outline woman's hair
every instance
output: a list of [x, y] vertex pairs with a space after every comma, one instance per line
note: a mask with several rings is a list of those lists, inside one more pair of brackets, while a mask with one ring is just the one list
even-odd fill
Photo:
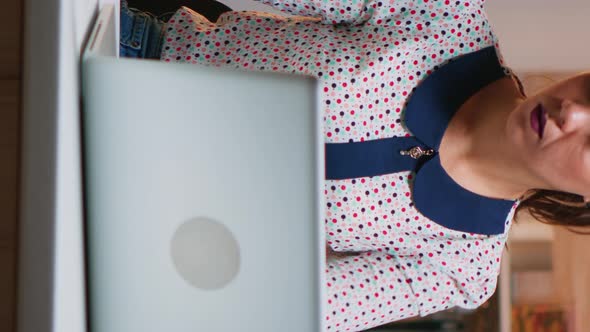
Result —
[[[515, 216], [516, 221], [522, 212], [526, 211], [534, 218], [543, 223], [558, 226], [563, 226], [573, 233], [590, 235], [590, 209], [582, 196], [574, 194], [557, 191], [547, 190], [531, 190], [521, 202], [516, 211]], [[588, 232], [579, 230], [580, 227], [588, 229]]]

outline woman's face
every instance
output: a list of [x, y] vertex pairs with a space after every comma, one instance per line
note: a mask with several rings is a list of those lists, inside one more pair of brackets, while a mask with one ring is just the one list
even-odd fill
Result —
[[509, 116], [506, 129], [509, 139], [528, 171], [540, 185], [545, 187], [530, 189], [544, 189], [557, 190], [581, 195], [590, 199], [590, 72], [577, 75], [556, 83], [523, 101], [512, 112]]

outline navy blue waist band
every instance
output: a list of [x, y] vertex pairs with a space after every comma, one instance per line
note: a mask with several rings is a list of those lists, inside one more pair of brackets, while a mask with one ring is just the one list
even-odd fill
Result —
[[410, 170], [414, 170], [430, 158], [420, 158], [420, 160], [416, 160], [408, 156], [399, 155], [401, 150], [407, 150], [413, 147], [418, 146], [429, 150], [427, 146], [414, 137], [394, 137], [392, 138], [382, 139], [360, 142], [338, 143], [329, 143], [325, 144], [326, 179], [331, 180], [336, 180], [352, 178], [376, 176]]

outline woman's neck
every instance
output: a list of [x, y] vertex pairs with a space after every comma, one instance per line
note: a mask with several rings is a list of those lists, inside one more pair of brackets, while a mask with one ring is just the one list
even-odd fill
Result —
[[501, 199], [516, 199], [522, 196], [530, 187], [531, 180], [525, 170], [520, 168], [519, 158], [510, 147], [505, 130], [508, 116], [524, 98], [516, 84], [510, 77], [506, 77], [492, 83], [480, 90], [465, 103], [460, 108], [452, 119], [443, 137], [440, 148], [441, 163], [446, 172], [462, 187], [475, 193], [487, 197]]

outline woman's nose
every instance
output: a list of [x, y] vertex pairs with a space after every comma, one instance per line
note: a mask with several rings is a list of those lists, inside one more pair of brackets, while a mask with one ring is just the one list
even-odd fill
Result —
[[562, 101], [561, 108], [557, 121], [563, 132], [570, 132], [576, 130], [584, 130], [590, 133], [590, 104], [581, 104], [571, 100], [566, 99]]

